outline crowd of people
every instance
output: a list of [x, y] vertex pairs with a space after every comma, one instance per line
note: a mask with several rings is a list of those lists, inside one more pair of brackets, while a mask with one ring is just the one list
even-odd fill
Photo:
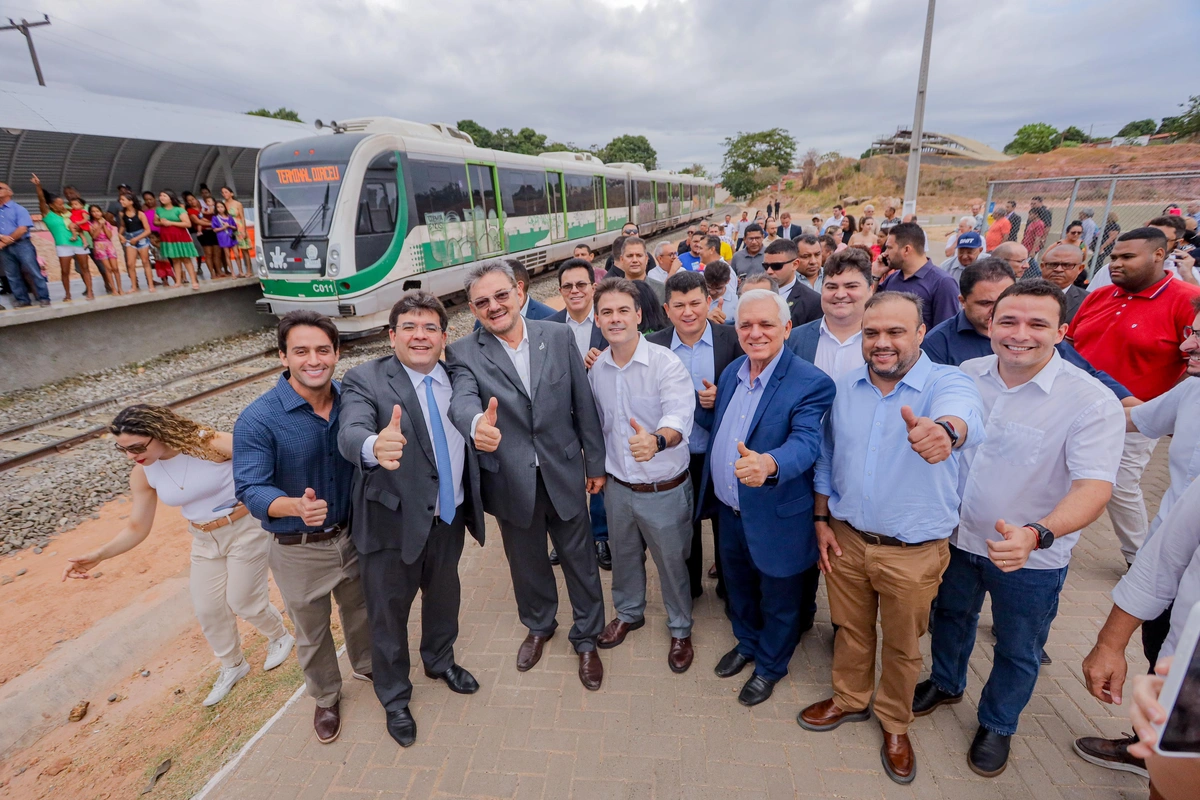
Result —
[[[46, 191], [36, 173], [29, 178], [36, 192], [42, 226], [53, 238], [64, 294], [63, 302], [72, 302], [72, 274], [76, 272], [83, 282], [85, 299], [94, 300], [93, 265], [109, 295], [140, 292], [139, 269], [147, 291], [156, 292], [156, 286], [182, 285], [185, 276], [194, 291], [205, 267], [210, 279], [251, 276], [251, 248], [244, 207], [229, 187], [221, 186], [219, 199], [202, 183], [198, 196], [187, 190], [181, 196], [167, 188], [160, 192], [144, 191], [140, 197], [126, 184], [119, 187], [117, 201], [105, 207], [85, 201], [74, 187], [66, 185], [58, 195]], [[29, 210], [14, 201], [11, 186], [0, 182], [0, 294], [11, 294], [15, 309], [51, 305], [47, 271], [32, 242], [35, 223]], [[130, 285], [126, 289], [123, 279], [126, 274]]]
[[[277, 328], [283, 376], [241, 414], [230, 437], [150, 406], [127, 408], [112, 424], [118, 448], [133, 460], [134, 513], [125, 532], [95, 552], [72, 558], [64, 577], [85, 578], [95, 565], [136, 545], [150, 531], [155, 499], [180, 507], [193, 525], [193, 595], [202, 627], [223, 665], [207, 702], [219, 702], [249, 670], [237, 638], [235, 614], [269, 637], [268, 663], [275, 666], [293, 646], [264, 590], [269, 566], [291, 619], [320, 742], [339, 736], [342, 680], [330, 628], [331, 597], [337, 600], [353, 677], [373, 682], [391, 736], [405, 748], [416, 740], [407, 630], [412, 601], [422, 593], [420, 656], [425, 674], [466, 695], [480, 684], [454, 655], [460, 607], [459, 564], [467, 531], [483, 546], [486, 513], [496, 518], [525, 638], [514, 656], [517, 671], [536, 668], [557, 629], [556, 565], [562, 570], [574, 623], [567, 634], [584, 688], [600, 690], [605, 673], [599, 651], [619, 647], [647, 623], [647, 552], [655, 564], [669, 638], [664, 659], [675, 674], [694, 664], [693, 601], [706, 589], [701, 521], [712, 525], [711, 569], [736, 645], [706, 658], [722, 679], [749, 672], [737, 696], [745, 707], [768, 701], [814, 617], [822, 579], [835, 631], [828, 698], [798, 710], [798, 726], [815, 734], [876, 718], [883, 769], [898, 784], [913, 782], [918, 763], [907, 733], [915, 718], [963, 700], [984, 597], [990, 594], [995, 650], [966, 757], [972, 771], [991, 778], [1005, 770], [1021, 715], [1032, 696], [1079, 533], [1107, 510], [1130, 568], [1113, 592], [1114, 607], [1082, 669], [1090, 692], [1102, 702], [1121, 702], [1127, 642], [1140, 625], [1149, 663], [1172, 653], [1187, 611], [1200, 597], [1200, 290], [1167, 266], [1183, 238], [1173, 223], [1147, 225], [1115, 236], [1106, 262], [1112, 285], [1089, 292], [1075, 285], [1086, 258], [1087, 233], [1042, 250], [1039, 277], [1015, 240], [985, 248], [975, 224], [957, 234], [953, 265], [937, 266], [924, 229], [892, 209], [854, 221], [837, 207], [819, 234], [779, 219], [701, 222], [678, 244], [649, 249], [634, 225], [625, 226], [603, 270], [586, 244], [556, 270], [564, 309], [556, 313], [528, 297], [529, 276], [515, 259], [481, 261], [467, 272], [464, 288], [478, 327], [451, 343], [443, 303], [426, 291], [409, 291], [392, 308], [388, 328], [393, 352], [333, 379], [340, 339], [333, 321], [313, 312], [290, 312]], [[1146, 743], [1134, 738], [1077, 740], [1076, 752], [1094, 764], [1147, 774]], [[1169, 434], [1171, 484], [1152, 523], [1139, 484], [1155, 441]], [[612, 570], [611, 615], [607, 613], [599, 570]], [[925, 679], [920, 639], [931, 635], [931, 667]]]

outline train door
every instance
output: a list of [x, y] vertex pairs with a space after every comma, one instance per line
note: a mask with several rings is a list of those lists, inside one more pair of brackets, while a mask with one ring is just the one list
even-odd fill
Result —
[[592, 183], [595, 213], [596, 216], [595, 227], [597, 233], [607, 230], [606, 201], [604, 178], [600, 176], [593, 176]]
[[476, 257], [485, 257], [499, 252], [503, 249], [502, 226], [497, 200], [495, 166], [470, 163], [467, 166], [471, 206], [471, 217], [472, 233], [475, 243]]
[[567, 227], [565, 201], [565, 191], [562, 172], [546, 171], [547, 193], [549, 199], [551, 223], [551, 241], [556, 242], [565, 240], [567, 235]]

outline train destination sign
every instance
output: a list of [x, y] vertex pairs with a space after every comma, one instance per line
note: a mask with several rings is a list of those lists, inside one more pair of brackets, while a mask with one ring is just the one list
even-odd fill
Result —
[[341, 178], [340, 169], [337, 165], [317, 165], [274, 169], [275, 175], [278, 185], [339, 182]]

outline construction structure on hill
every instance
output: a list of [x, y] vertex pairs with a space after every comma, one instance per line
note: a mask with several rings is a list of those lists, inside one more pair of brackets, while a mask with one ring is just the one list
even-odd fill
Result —
[[[924, 131], [921, 137], [921, 149], [923, 161], [934, 164], [972, 166], [1010, 161], [1012, 157], [981, 142], [958, 135]], [[880, 137], [873, 142], [868, 155], [894, 155], [909, 154], [912, 143], [912, 131], [908, 128], [898, 128], [892, 135]]]

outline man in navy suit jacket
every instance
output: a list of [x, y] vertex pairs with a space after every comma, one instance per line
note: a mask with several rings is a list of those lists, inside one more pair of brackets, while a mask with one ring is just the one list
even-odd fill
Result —
[[745, 356], [732, 361], [719, 381], [715, 409], [696, 416], [696, 422], [712, 433], [704, 469], [704, 495], [698, 502], [698, 514], [717, 503], [721, 529], [721, 557], [729, 604], [729, 615], [738, 644], [715, 666], [718, 677], [736, 676], [751, 661], [755, 662], [754, 673], [739, 693], [739, 702], [750, 707], [770, 698], [775, 683], [787, 674], [788, 664], [801, 635], [812, 624], [811, 609], [804, 607], [805, 584], [817, 582], [817, 547], [813, 522], [813, 468], [820, 451], [822, 417], [831, 406], [835, 395], [834, 382], [817, 368], [798, 358], [784, 345], [791, 329], [790, 312], [782, 297], [765, 289], [746, 292], [739, 302], [737, 331]]

